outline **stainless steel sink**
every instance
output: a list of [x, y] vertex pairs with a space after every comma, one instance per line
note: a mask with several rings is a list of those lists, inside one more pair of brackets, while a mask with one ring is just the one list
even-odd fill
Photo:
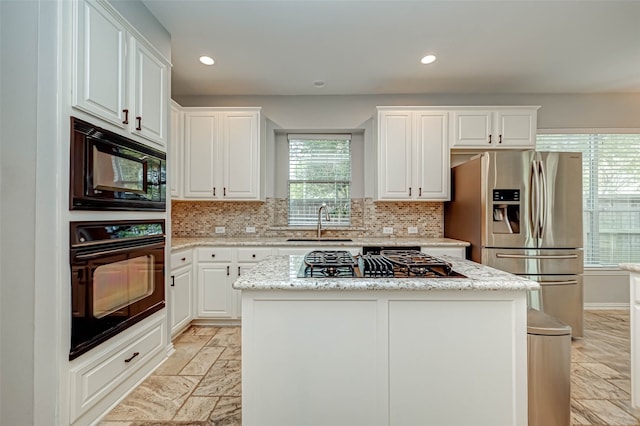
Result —
[[292, 242], [349, 242], [353, 241], [352, 239], [348, 238], [290, 238], [285, 241]]

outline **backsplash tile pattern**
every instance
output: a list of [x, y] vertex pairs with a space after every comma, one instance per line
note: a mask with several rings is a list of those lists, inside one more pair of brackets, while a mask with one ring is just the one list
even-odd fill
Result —
[[[172, 201], [172, 236], [177, 237], [208, 237], [215, 236], [215, 227], [225, 226], [225, 234], [218, 236], [230, 238], [291, 237], [313, 237], [316, 230], [311, 228], [297, 229], [287, 227], [288, 200], [284, 198], [267, 198], [266, 202], [221, 202], [199, 201]], [[388, 237], [383, 232], [383, 227], [394, 227], [393, 237], [409, 237], [418, 236], [428, 238], [438, 238], [444, 235], [443, 202], [375, 202], [371, 199], [366, 199], [354, 199], [351, 204], [352, 214], [351, 226], [347, 229], [332, 228], [330, 221], [322, 226], [328, 229], [322, 232], [324, 236], [373, 237]], [[418, 234], [408, 234], [407, 227], [418, 227]], [[256, 233], [245, 233], [246, 227], [255, 227]]]

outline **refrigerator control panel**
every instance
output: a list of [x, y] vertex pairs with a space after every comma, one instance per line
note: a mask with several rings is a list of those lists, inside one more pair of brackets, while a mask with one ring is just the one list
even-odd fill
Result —
[[493, 201], [520, 201], [520, 189], [493, 189]]

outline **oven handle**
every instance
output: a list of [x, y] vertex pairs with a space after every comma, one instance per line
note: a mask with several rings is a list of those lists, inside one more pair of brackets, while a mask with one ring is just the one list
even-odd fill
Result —
[[130, 246], [126, 248], [121, 248], [109, 250], [102, 250], [98, 252], [95, 252], [83, 254], [76, 254], [71, 258], [79, 260], [86, 260], [98, 258], [106, 255], [110, 255], [128, 252], [132, 249], [143, 249], [147, 250], [151, 249], [164, 248], [166, 243], [162, 242], [160, 243], [148, 244], [144, 245], [134, 246]]

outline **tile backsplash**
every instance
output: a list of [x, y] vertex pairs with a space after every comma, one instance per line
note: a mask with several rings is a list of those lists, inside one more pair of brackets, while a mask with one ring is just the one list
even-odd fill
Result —
[[[263, 202], [172, 201], [172, 236], [177, 237], [207, 237], [216, 236], [236, 238], [255, 237], [313, 237], [316, 231], [314, 227], [296, 228], [287, 226], [287, 214], [288, 198], [268, 198]], [[323, 222], [323, 236], [332, 237], [346, 236], [351, 237], [389, 237], [382, 232], [384, 227], [393, 227], [393, 237], [408, 237], [417, 236], [429, 238], [442, 237], [444, 232], [443, 211], [443, 202], [374, 202], [371, 198], [351, 200], [351, 226], [346, 229], [341, 229], [331, 226], [331, 222]], [[215, 227], [225, 227], [225, 234], [215, 234]], [[417, 227], [418, 234], [408, 234], [408, 227]], [[246, 233], [246, 227], [255, 227], [255, 233]]]

